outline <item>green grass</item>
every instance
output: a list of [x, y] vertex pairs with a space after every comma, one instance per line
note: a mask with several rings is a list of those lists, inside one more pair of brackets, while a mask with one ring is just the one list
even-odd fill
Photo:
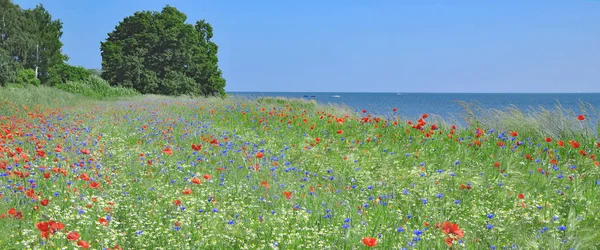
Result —
[[57, 85], [57, 88], [65, 91], [70, 93], [82, 95], [93, 98], [98, 99], [111, 99], [125, 97], [135, 96], [140, 94], [136, 90], [122, 87], [110, 86], [108, 82], [99, 77], [95, 75], [91, 75], [87, 80], [81, 81], [69, 81], [69, 82]]
[[[0, 220], [0, 249], [78, 247], [66, 239], [66, 231], [77, 231], [93, 250], [118, 246], [129, 249], [363, 249], [363, 237], [376, 237], [378, 249], [444, 249], [446, 236], [436, 224], [448, 221], [459, 224], [465, 235], [452, 248], [484, 249], [516, 246], [520, 249], [595, 249], [600, 242], [599, 191], [600, 168], [592, 157], [599, 151], [591, 124], [581, 123], [581, 130], [566, 126], [579, 123], [574, 116], [566, 115], [561, 119], [549, 119], [543, 112], [524, 117], [510, 111], [489, 111], [490, 121], [478, 116], [477, 125], [453, 130], [450, 124], [438, 124], [439, 130], [430, 131], [433, 118], [425, 118], [424, 131], [414, 129], [398, 118], [382, 119], [358, 115], [339, 107], [327, 107], [300, 100], [215, 98], [141, 96], [101, 102], [51, 88], [0, 89], [4, 119], [0, 120], [3, 163], [12, 167], [10, 176], [0, 176], [0, 214], [12, 208], [22, 212], [22, 220], [9, 216]], [[49, 220], [61, 222], [66, 226], [48, 239], [41, 239], [36, 223]], [[30, 179], [36, 183], [37, 200], [28, 199], [16, 184], [31, 189]], [[90, 188], [91, 181], [82, 180], [83, 172], [101, 184], [99, 188]], [[18, 147], [28, 156], [28, 162], [14, 156]], [[31, 114], [15, 119], [5, 118], [23, 113], [24, 105]], [[101, 225], [97, 220], [111, 215], [108, 226]], [[555, 130], [538, 127], [548, 122], [559, 128]], [[578, 140], [579, 148], [573, 148], [568, 140]], [[54, 172], [52, 168], [65, 169], [65, 175]], [[31, 174], [22, 179], [14, 171]], [[42, 199], [49, 199], [49, 206], [39, 204]], [[476, 126], [485, 131], [477, 137]], [[193, 150], [192, 145], [202, 145], [199, 151]], [[62, 146], [62, 152], [54, 152], [57, 145]], [[32, 158], [42, 150], [46, 155]], [[182, 194], [189, 187], [193, 194]], [[553, 134], [547, 131], [570, 131]], [[289, 200], [283, 193], [292, 192]], [[171, 148], [172, 156], [163, 150]], [[202, 184], [193, 184], [196, 177]]]

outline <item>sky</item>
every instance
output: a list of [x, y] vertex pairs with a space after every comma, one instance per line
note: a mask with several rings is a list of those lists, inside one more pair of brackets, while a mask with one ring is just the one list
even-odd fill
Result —
[[189, 24], [205, 18], [214, 28], [213, 40], [219, 47], [219, 65], [227, 82], [226, 91], [289, 92], [406, 92], [523, 93], [600, 92], [600, 0], [510, 0], [496, 1], [466, 0], [410, 1], [388, 0], [367, 1], [347, 0], [228, 0], [107, 0], [103, 1], [73, 0], [12, 0], [23, 8], [30, 8], [40, 3], [56, 18], [63, 22], [63, 50], [70, 58], [68, 63], [89, 68], [101, 68], [100, 44], [121, 20], [137, 11], [148, 10], [159, 11], [168, 4], [187, 14]]

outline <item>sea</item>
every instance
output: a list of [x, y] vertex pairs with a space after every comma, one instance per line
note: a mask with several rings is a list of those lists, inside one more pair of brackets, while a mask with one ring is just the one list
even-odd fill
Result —
[[[417, 118], [424, 114], [438, 115], [443, 118], [458, 117], [467, 113], [460, 104], [461, 101], [480, 107], [484, 110], [495, 109], [504, 110], [509, 107], [517, 108], [525, 114], [538, 111], [542, 108], [552, 110], [559, 105], [564, 110], [571, 111], [574, 115], [585, 114], [591, 119], [598, 120], [598, 112], [593, 111], [588, 108], [600, 108], [600, 93], [359, 93], [355, 92], [349, 93], [323, 92], [229, 92], [229, 95], [249, 98], [268, 97], [281, 97], [314, 100], [321, 104], [335, 104], [348, 106], [357, 112], [365, 112], [381, 116], [394, 115], [409, 119]], [[587, 106], [586, 110], [581, 109], [582, 105]], [[397, 108], [397, 112], [393, 113], [393, 108]]]

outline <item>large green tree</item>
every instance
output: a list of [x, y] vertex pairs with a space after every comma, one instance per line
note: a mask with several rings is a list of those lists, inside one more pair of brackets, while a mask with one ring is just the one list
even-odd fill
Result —
[[62, 33], [62, 23], [58, 20], [53, 20], [50, 14], [41, 4], [32, 9], [22, 9], [10, 0], [0, 0], [0, 84], [4, 84], [8, 81], [14, 80], [16, 72], [19, 68], [32, 69], [35, 73], [35, 77], [41, 80], [45, 83], [49, 78], [49, 71], [52, 66], [63, 62], [66, 58], [61, 52], [63, 44], [60, 40]]
[[114, 85], [134, 88], [142, 93], [147, 93], [171, 95], [191, 94], [200, 95], [224, 95], [225, 81], [219, 68], [217, 55], [218, 47], [212, 40], [213, 33], [211, 25], [203, 20], [197, 21], [194, 25], [185, 23], [187, 18], [185, 14], [170, 6], [165, 6], [161, 12], [142, 11], [126, 18], [116, 26], [115, 30], [108, 34], [106, 41], [101, 43], [102, 59], [102, 77]]

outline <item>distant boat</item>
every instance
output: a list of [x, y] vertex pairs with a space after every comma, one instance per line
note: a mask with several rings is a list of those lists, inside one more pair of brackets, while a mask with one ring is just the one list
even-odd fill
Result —
[[311, 98], [315, 98], [317, 96], [313, 95], [312, 94]]
[[340, 96], [338, 95], [334, 95], [331, 97], [336, 98], [340, 98]]
[[304, 95], [303, 97], [308, 98], [309, 96], [308, 95]]

